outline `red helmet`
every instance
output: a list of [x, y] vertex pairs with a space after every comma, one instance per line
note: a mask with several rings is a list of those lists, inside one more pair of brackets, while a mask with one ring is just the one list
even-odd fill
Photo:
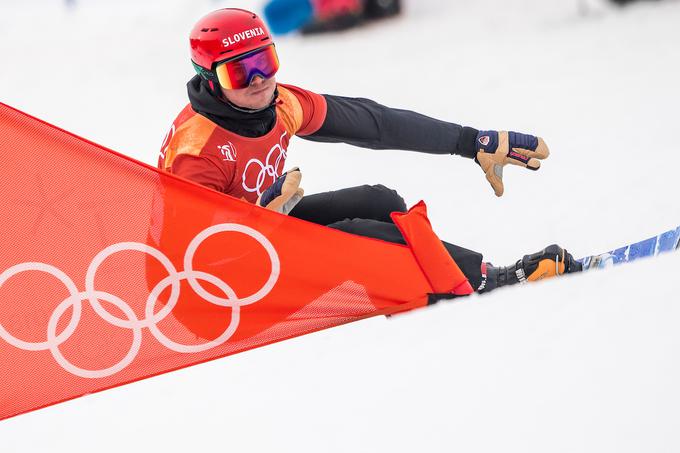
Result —
[[195, 25], [190, 34], [191, 58], [195, 65], [211, 71], [214, 63], [244, 54], [273, 43], [272, 38], [263, 20], [253, 13], [242, 9], [228, 8], [212, 12], [200, 19]]

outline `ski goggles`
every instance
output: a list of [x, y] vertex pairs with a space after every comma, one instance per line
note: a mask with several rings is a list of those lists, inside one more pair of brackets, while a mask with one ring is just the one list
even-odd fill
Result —
[[267, 46], [227, 60], [219, 62], [214, 65], [214, 72], [220, 85], [226, 89], [240, 89], [247, 88], [255, 76], [259, 76], [268, 79], [275, 75], [279, 68], [279, 61], [274, 44]]

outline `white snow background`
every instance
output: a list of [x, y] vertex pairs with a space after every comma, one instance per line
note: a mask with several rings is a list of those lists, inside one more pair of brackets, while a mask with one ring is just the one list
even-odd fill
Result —
[[[680, 255], [671, 255], [619, 268], [509, 289], [392, 318], [376, 318], [316, 333], [107, 391], [0, 422], [0, 452], [391, 452], [679, 452], [680, 446], [680, 299], [676, 284]], [[680, 165], [680, 2], [644, 3], [620, 10], [584, 0], [410, 0], [402, 17], [346, 33], [310, 38], [291, 36], [276, 40], [282, 66], [277, 79], [319, 92], [362, 97], [482, 129], [509, 129], [542, 135], [553, 153], [538, 173], [506, 168], [506, 195], [497, 200], [476, 164], [460, 158], [394, 151], [378, 151], [292, 140], [288, 166], [300, 165], [308, 194], [365, 183], [382, 183], [399, 190], [409, 205], [425, 198], [435, 230], [445, 239], [484, 252], [487, 259], [504, 265], [556, 241], [578, 256], [607, 250], [680, 225], [677, 182]], [[0, 1], [0, 101], [152, 165], [165, 132], [186, 101], [185, 83], [192, 75], [187, 35], [194, 21], [217, 6], [238, 6], [260, 10], [262, 2], [80, 0], [73, 10], [56, 0]]]

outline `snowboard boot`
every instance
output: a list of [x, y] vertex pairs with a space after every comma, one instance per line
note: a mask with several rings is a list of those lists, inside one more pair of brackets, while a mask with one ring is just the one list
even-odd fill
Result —
[[557, 245], [551, 245], [536, 253], [526, 255], [512, 266], [504, 267], [497, 267], [489, 263], [482, 263], [482, 282], [477, 291], [479, 293], [486, 293], [503, 286], [536, 281], [561, 275], [567, 273], [582, 272], [582, 264], [575, 260], [571, 254]]

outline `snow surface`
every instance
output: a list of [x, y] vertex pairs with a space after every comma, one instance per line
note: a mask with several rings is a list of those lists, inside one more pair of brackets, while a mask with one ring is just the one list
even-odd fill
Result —
[[[605, 271], [501, 291], [389, 319], [376, 318], [313, 334], [83, 398], [0, 422], [0, 452], [162, 451], [429, 452], [680, 452], [680, 297], [671, 284], [677, 278], [680, 254]], [[310, 39], [292, 36], [277, 40], [282, 66], [278, 79], [320, 92], [363, 97], [479, 128], [511, 129], [541, 134], [551, 147], [552, 155], [537, 174], [512, 167], [506, 171], [506, 196], [497, 200], [476, 165], [458, 158], [292, 141], [289, 164], [302, 167], [307, 193], [366, 183], [382, 183], [399, 190], [410, 204], [425, 198], [436, 230], [444, 238], [481, 251], [495, 263], [507, 263], [556, 241], [578, 255], [602, 251], [676, 227], [680, 222], [677, 188], [680, 148], [677, 138], [680, 98], [680, 2], [648, 3], [620, 9], [585, 0], [411, 0], [403, 17], [347, 33]], [[165, 131], [186, 101], [184, 85], [191, 75], [186, 38], [193, 21], [217, 6], [261, 7], [261, 2], [82, 0], [72, 10], [55, 0], [23, 2], [0, 2], [0, 101], [153, 165]]]

